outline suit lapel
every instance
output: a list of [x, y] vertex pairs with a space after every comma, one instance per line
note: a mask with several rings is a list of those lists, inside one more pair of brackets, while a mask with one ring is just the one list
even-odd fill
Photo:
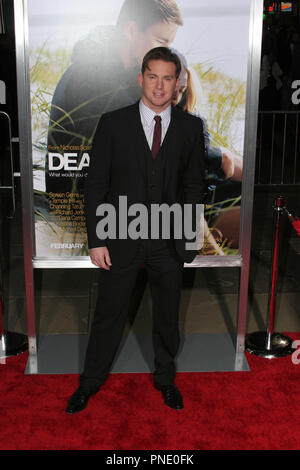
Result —
[[176, 142], [180, 134], [178, 134], [179, 129], [178, 128], [178, 123], [176, 109], [172, 106], [171, 113], [171, 118], [169, 126], [162, 145], [160, 150], [163, 150], [169, 146], [171, 142]]
[[132, 128], [134, 133], [133, 140], [136, 144], [137, 153], [136, 151], [137, 159], [137, 164], [146, 180], [146, 171], [147, 173], [146, 164], [146, 159], [150, 153], [151, 157], [152, 156], [144, 131], [141, 120], [139, 108], [139, 101], [133, 106], [133, 110], [132, 121], [133, 125]]
[[180, 148], [181, 137], [181, 133], [180, 124], [176, 108], [172, 107], [170, 123], [162, 145], [158, 155], [161, 154], [160, 156], [164, 159], [165, 173], [165, 178], [164, 185], [166, 186], [171, 175], [172, 167], [174, 164], [174, 159], [177, 158], [178, 153], [178, 149]]

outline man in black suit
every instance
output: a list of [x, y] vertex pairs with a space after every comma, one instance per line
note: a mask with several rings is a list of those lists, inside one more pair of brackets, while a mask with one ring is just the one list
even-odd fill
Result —
[[[192, 209], [190, 224], [196, 229], [196, 208], [203, 198], [204, 158], [205, 150], [202, 120], [171, 105], [173, 96], [179, 85], [180, 59], [166, 47], [159, 47], [149, 51], [144, 58], [138, 80], [142, 90], [142, 97], [139, 103], [102, 115], [94, 139], [86, 193], [86, 213], [90, 256], [93, 263], [100, 268], [100, 289], [85, 360], [84, 370], [80, 377], [80, 385], [68, 402], [67, 413], [75, 413], [85, 408], [91, 395], [97, 392], [106, 379], [121, 339], [126, 320], [130, 298], [141, 263], [146, 266], [153, 303], [153, 344], [155, 361], [154, 386], [161, 391], [166, 405], [175, 409], [183, 409], [183, 401], [180, 393], [174, 383], [175, 375], [175, 358], [179, 345], [178, 315], [183, 265], [192, 261], [197, 253], [194, 244], [192, 250], [187, 244], [186, 233], [180, 238], [174, 236], [177, 226], [169, 222], [170, 236], [166, 240], [161, 230], [156, 238], [152, 237], [152, 229], [156, 229], [150, 213], [156, 204], [165, 204], [170, 207], [176, 204], [181, 207], [188, 203]], [[135, 204], [142, 204], [149, 210], [149, 237], [132, 238], [120, 233], [121, 221], [125, 214], [119, 204], [121, 196], [126, 196], [128, 208]], [[110, 204], [116, 212], [117, 236], [111, 235], [106, 239], [102, 224], [104, 217], [103, 204]], [[127, 220], [128, 231], [133, 218]]]

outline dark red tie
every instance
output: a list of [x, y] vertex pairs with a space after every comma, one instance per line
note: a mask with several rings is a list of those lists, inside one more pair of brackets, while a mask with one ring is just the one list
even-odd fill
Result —
[[155, 122], [154, 133], [153, 137], [152, 150], [152, 154], [154, 159], [155, 159], [160, 148], [161, 142], [161, 117], [159, 116], [155, 116], [154, 118]]

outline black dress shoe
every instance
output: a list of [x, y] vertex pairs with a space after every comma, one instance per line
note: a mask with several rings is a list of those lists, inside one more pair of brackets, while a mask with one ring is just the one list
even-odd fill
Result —
[[173, 409], [179, 410], [184, 408], [181, 394], [178, 389], [175, 385], [161, 385], [154, 383], [154, 387], [162, 392], [164, 403], [168, 406]]
[[83, 410], [87, 406], [89, 398], [93, 395], [97, 393], [99, 389], [91, 391], [90, 390], [79, 387], [71, 397], [69, 400], [66, 410], [66, 413], [70, 414], [74, 414], [79, 412]]

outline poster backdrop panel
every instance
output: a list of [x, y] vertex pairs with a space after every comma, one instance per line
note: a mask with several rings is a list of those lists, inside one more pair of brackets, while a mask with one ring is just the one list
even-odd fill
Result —
[[112, 0], [108, 1], [90, 0], [28, 0], [29, 35], [28, 39], [30, 74], [35, 213], [36, 257], [59, 258], [88, 255], [84, 210], [84, 186], [88, 169], [93, 136], [99, 119], [102, 113], [132, 104], [140, 99], [141, 93], [137, 78], [143, 56], [153, 46], [170, 46], [179, 54], [183, 67], [180, 90], [173, 104], [202, 117], [206, 121], [207, 132], [205, 241], [199, 255], [238, 255], [245, 119], [246, 87], [250, 10], [250, 0], [176, 0], [145, 0]]

